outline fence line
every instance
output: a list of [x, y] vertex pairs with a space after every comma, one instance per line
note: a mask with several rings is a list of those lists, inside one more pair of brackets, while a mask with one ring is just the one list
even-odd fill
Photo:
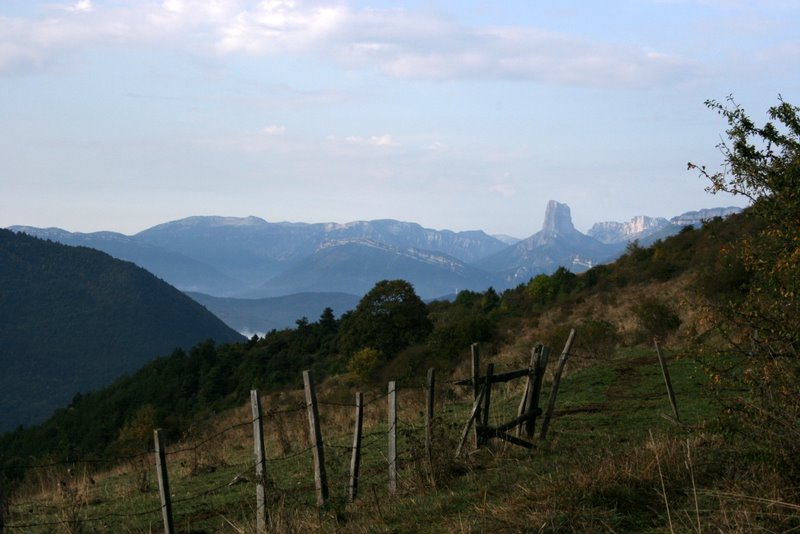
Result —
[[[402, 386], [393, 381], [384, 394], [374, 393], [368, 401], [360, 393], [353, 402], [317, 400], [309, 371], [303, 372], [306, 389], [306, 403], [300, 402], [294, 407], [253, 412], [253, 416], [207, 435], [186, 441], [179, 447], [159, 447], [142, 453], [105, 459], [85, 459], [17, 466], [18, 469], [41, 469], [80, 465], [109, 464], [140, 459], [161, 452], [165, 468], [169, 460], [186, 454], [208, 451], [210, 443], [237, 430], [253, 425], [255, 437], [257, 423], [265, 422], [267, 426], [263, 431], [269, 443], [261, 443], [261, 455], [254, 462], [224, 463], [226, 469], [241, 469], [232, 482], [224, 482], [190, 495], [170, 500], [170, 504], [130, 513], [110, 512], [96, 516], [74, 519], [78, 523], [131, 518], [163, 513], [165, 518], [171, 506], [181, 505], [225, 491], [240, 480], [246, 480], [242, 472], [254, 472], [256, 484], [261, 484], [255, 508], [258, 515], [258, 533], [266, 528], [267, 516], [261, 519], [262, 510], [267, 513], [268, 495], [305, 498], [316, 490], [318, 506], [328, 498], [327, 483], [334, 483], [336, 494], [348, 494], [351, 501], [356, 498], [358, 485], [384, 485], [390, 495], [398, 491], [398, 482], [406, 483], [414, 479], [415, 466], [423, 466], [423, 474], [432, 477], [433, 426], [436, 420], [434, 404], [438, 401], [439, 410], [451, 409], [454, 403], [466, 408], [473, 403], [468, 399], [454, 400], [452, 387], [465, 381], [435, 379], [431, 369], [425, 384]], [[362, 418], [366, 416], [366, 410], [385, 400], [389, 401], [386, 408], [380, 407], [374, 415], [385, 413], [385, 424], [377, 423], [376, 430], [358, 433], [358, 453], [350, 457], [350, 471], [346, 469], [347, 455], [356, 449], [354, 429], [359, 417], [344, 424], [334, 419], [327, 429], [321, 425], [319, 408], [360, 408]], [[270, 457], [267, 452], [276, 446], [280, 438], [268, 424], [286, 414], [299, 414], [305, 411], [308, 417], [308, 446]], [[313, 483], [300, 483], [308, 478], [294, 474], [291, 479], [296, 481], [294, 485], [280, 481], [274, 472], [265, 470], [267, 466], [302, 458], [312, 460], [315, 474]], [[21, 503], [9, 498], [4, 527], [8, 531], [63, 525], [65, 521], [23, 521], [9, 524], [9, 520], [23, 515], [13, 509]], [[487, 426], [488, 404], [483, 394], [473, 399], [483, 426]], [[491, 384], [491, 373], [481, 377], [477, 365], [470, 382], [480, 390]], [[326, 456], [336, 465], [329, 479], [325, 471]], [[414, 416], [400, 412], [406, 406], [413, 406]], [[473, 345], [473, 358], [479, 362], [479, 349]], [[413, 396], [397, 395], [401, 392], [414, 392]], [[254, 390], [250, 400], [259, 398]], [[343, 444], [348, 439], [354, 440], [352, 445]], [[368, 459], [362, 459], [362, 453], [368, 453]], [[169, 487], [165, 478], [166, 494]], [[416, 410], [421, 403], [423, 410]]]

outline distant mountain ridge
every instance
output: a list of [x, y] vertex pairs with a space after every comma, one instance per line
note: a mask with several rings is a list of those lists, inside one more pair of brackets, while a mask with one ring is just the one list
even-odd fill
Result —
[[736, 207], [725, 207], [723, 208], [713, 208], [687, 212], [668, 220], [661, 217], [654, 218], [645, 216], [637, 216], [626, 222], [615, 222], [611, 221], [595, 223], [588, 231], [588, 235], [606, 244], [627, 243], [635, 240], [644, 241], [654, 235], [663, 238], [678, 232], [684, 226], [702, 224], [703, 221], [718, 217], [726, 217], [742, 210]]
[[220, 343], [243, 339], [238, 334], [200, 305], [142, 268], [90, 248], [68, 246], [0, 229], [0, 393], [0, 432], [18, 425], [41, 421], [57, 407], [66, 405], [75, 393], [88, 391], [106, 385], [124, 373], [134, 371], [152, 358], [168, 354], [178, 347], [190, 347], [211, 337]]
[[381, 280], [402, 278], [412, 283], [417, 293], [425, 298], [432, 298], [466, 289], [481, 290], [493, 285], [497, 280], [492, 276], [455, 258], [439, 253], [413, 248], [400, 248], [374, 241], [362, 239], [351, 239], [325, 243], [312, 255], [295, 264], [292, 269], [273, 278], [255, 291], [259, 294], [267, 296], [276, 296], [287, 291], [294, 293], [314, 291], [336, 291], [363, 295]]
[[343, 223], [312, 223], [269, 222], [257, 217], [196, 216], [160, 224], [131, 236], [106, 232], [84, 234], [19, 226], [12, 229], [69, 244], [90, 246], [138, 264], [182, 290], [219, 297], [260, 298], [312, 292], [340, 292], [361, 296], [381, 279], [404, 278], [412, 282], [420, 296], [430, 299], [454, 293], [462, 289], [483, 290], [490, 286], [500, 290], [520, 283], [537, 274], [551, 272], [561, 265], [577, 272], [616, 258], [628, 241], [654, 239], [677, 232], [681, 226], [731, 212], [731, 207], [686, 213], [670, 220], [640, 216], [627, 223], [597, 223], [585, 235], [574, 228], [569, 207], [565, 204], [549, 201], [541, 231], [521, 240], [505, 236], [493, 237], [481, 231], [457, 232], [424, 228], [418, 224], [387, 219]]

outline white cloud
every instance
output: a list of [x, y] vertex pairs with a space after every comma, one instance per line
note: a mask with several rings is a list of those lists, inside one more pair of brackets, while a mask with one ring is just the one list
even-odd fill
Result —
[[75, 12], [89, 12], [93, 11], [93, 5], [91, 0], [79, 0], [67, 9], [68, 11]]
[[94, 5], [91, 0], [78, 0], [60, 12], [51, 9], [41, 18], [0, 18], [0, 72], [47, 64], [53, 57], [117, 43], [150, 45], [167, 43], [197, 53], [268, 55], [273, 54], [317, 54], [349, 68], [376, 68], [391, 77], [425, 79], [482, 78], [528, 79], [550, 83], [611, 86], [647, 86], [677, 77], [687, 64], [679, 59], [586, 41], [533, 28], [476, 28], [463, 26], [447, 18], [414, 11], [395, 9], [353, 9], [341, 4], [324, 4], [285, 0], [252, 1], [238, 0], [203, 1], [199, 0], [123, 1], [108, 5]]
[[397, 144], [393, 140], [391, 134], [385, 134], [378, 136], [372, 136], [368, 139], [368, 143], [375, 146], [393, 146]]
[[383, 147], [390, 146], [396, 146], [399, 144], [395, 142], [390, 134], [385, 134], [383, 135], [374, 135], [369, 137], [349, 136], [345, 138], [345, 141], [349, 143]]
[[286, 131], [286, 127], [282, 125], [270, 125], [263, 128], [261, 132], [266, 135], [273, 136], [283, 135]]
[[238, 53], [263, 54], [287, 52], [304, 52], [318, 45], [323, 45], [342, 25], [343, 20], [347, 19], [347, 9], [341, 6], [299, 6], [293, 1], [270, 0], [258, 4], [252, 8], [243, 10], [217, 28], [218, 37], [214, 47], [222, 53]]
[[506, 198], [514, 197], [518, 191], [516, 186], [509, 180], [511, 174], [507, 172], [503, 174], [502, 181], [499, 180], [489, 186], [488, 191]]
[[[65, 56], [81, 54], [93, 48], [112, 45], [149, 46], [223, 58], [233, 55], [314, 55], [350, 69], [373, 69], [395, 78], [433, 80], [458, 79], [497, 79], [528, 80], [546, 84], [622, 88], [649, 88], [680, 84], [697, 76], [703, 70], [691, 60], [662, 51], [654, 51], [634, 45], [614, 44], [534, 27], [465, 25], [453, 18], [413, 9], [357, 8], [340, 1], [263, 0], [119, 0], [106, 4], [83, 0], [73, 0], [59, 8], [46, 7], [39, 17], [0, 17], [0, 75], [44, 67]], [[749, 62], [760, 60], [752, 55]]]

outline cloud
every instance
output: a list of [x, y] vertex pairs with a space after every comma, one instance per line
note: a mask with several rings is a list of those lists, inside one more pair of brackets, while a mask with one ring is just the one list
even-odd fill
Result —
[[263, 56], [307, 55], [323, 58], [345, 68], [378, 70], [388, 77], [425, 80], [480, 79], [528, 80], [547, 84], [627, 88], [649, 88], [678, 83], [692, 76], [696, 69], [691, 61], [666, 53], [652, 53], [634, 46], [615, 45], [533, 27], [497, 26], [467, 26], [454, 19], [424, 11], [382, 8], [355, 8], [342, 3], [283, 0], [162, 0], [120, 0], [108, 4], [79, 0], [57, 9], [47, 7], [39, 17], [0, 18], [0, 74], [43, 68], [60, 59], [110, 45], [151, 46], [220, 58], [243, 55]]
[[510, 173], [506, 172], [503, 176], [503, 181], [497, 181], [488, 187], [488, 192], [508, 198], [513, 197], [517, 194], [518, 191], [516, 186], [509, 181]]
[[324, 48], [341, 27], [348, 16], [348, 11], [345, 7], [334, 5], [330, 6], [300, 5], [295, 1], [268, 0], [243, 10], [221, 24], [217, 29], [217, 38], [214, 47], [221, 53], [273, 54], [287, 52], [305, 52], [318, 47]]
[[392, 136], [388, 133], [383, 135], [374, 135], [369, 137], [349, 136], [344, 139], [349, 143], [376, 146], [381, 147], [394, 146], [398, 146], [398, 143], [394, 142]]
[[69, 7], [67, 9], [72, 12], [91, 12], [93, 9], [93, 5], [91, 0], [79, 0]]
[[266, 135], [273, 136], [283, 135], [286, 131], [286, 127], [282, 125], [270, 125], [263, 128], [261, 132]]

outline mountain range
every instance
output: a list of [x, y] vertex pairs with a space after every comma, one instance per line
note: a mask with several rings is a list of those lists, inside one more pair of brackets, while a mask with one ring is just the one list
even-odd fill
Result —
[[[295, 308], [313, 319], [327, 305], [325, 293], [361, 296], [380, 280], [402, 278], [411, 282], [422, 299], [447, 297], [465, 289], [481, 291], [491, 286], [499, 291], [525, 282], [531, 277], [564, 266], [577, 273], [617, 257], [631, 240], [645, 243], [677, 233], [683, 226], [736, 212], [739, 208], [720, 208], [686, 213], [670, 219], [639, 216], [628, 222], [598, 222], [585, 234], [575, 229], [568, 205], [550, 200], [541, 230], [522, 240], [475, 231], [457, 232], [425, 228], [415, 223], [392, 220], [358, 221], [344, 224], [269, 222], [257, 217], [191, 217], [161, 224], [130, 236], [113, 232], [73, 233], [61, 229], [15, 226], [10, 229], [62, 243], [96, 248], [118, 258], [136, 263], [183, 291], [188, 292], [215, 313], [229, 315], [233, 304], [223, 299], [261, 299], [260, 305], [244, 307], [261, 310], [257, 314], [235, 324], [238, 331], [251, 331], [250, 326], [261, 324], [255, 331], [268, 331], [267, 309], [274, 298], [303, 293], [306, 307]], [[316, 300], [307, 296], [316, 293]]]

